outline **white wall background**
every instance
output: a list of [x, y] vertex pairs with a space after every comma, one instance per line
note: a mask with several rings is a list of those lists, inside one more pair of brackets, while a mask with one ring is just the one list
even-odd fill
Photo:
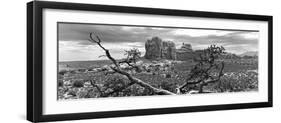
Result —
[[[90, 1], [97, 4], [119, 5], [162, 8], [192, 10], [237, 13], [274, 15], [274, 19], [274, 69], [274, 108], [245, 109], [241, 110], [220, 111], [189, 113], [162, 115], [144, 116], [102, 119], [71, 121], [75, 123], [88, 123], [93, 122], [106, 123], [117, 122], [128, 123], [157, 122], [170, 123], [174, 122], [201, 123], [240, 123], [244, 122], [253, 123], [276, 122], [280, 122], [281, 120], [280, 116], [281, 112], [281, 78], [279, 77], [281, 65], [281, 57], [279, 54], [281, 50], [281, 38], [278, 34], [281, 33], [281, 16], [280, 12], [281, 10], [279, 0], [199, 0], [166, 0], [168, 1], [160, 0], [81, 0], [81, 2], [86, 1]], [[1, 17], [0, 29], [1, 33], [0, 44], [0, 82], [0, 122], [3, 123], [7, 122], [18, 123], [28, 123], [25, 119], [26, 105], [26, 3], [30, 0], [2, 0], [0, 9]]]

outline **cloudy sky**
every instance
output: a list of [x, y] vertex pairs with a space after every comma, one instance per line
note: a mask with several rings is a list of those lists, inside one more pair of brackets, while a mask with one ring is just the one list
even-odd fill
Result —
[[112, 55], [116, 58], [120, 58], [124, 57], [124, 51], [133, 48], [138, 48], [144, 56], [145, 50], [144, 46], [147, 39], [151, 39], [152, 37], [157, 36], [164, 40], [173, 41], [176, 45], [177, 49], [181, 47], [182, 43], [187, 43], [191, 44], [193, 49], [202, 49], [206, 48], [211, 44], [221, 45], [225, 47], [226, 51], [237, 54], [241, 54], [248, 51], [258, 51], [258, 46], [259, 32], [247, 31], [239, 31], [217, 30], [196, 29], [170, 28], [148, 27], [125, 26], [115, 25], [103, 25], [83, 24], [63, 23], [59, 23], [58, 27], [59, 53], [59, 61], [74, 61], [97, 60], [102, 60], [107, 58], [100, 58], [99, 56], [104, 54], [103, 50], [102, 50], [95, 44], [88, 41], [89, 37], [89, 33], [93, 32], [99, 36], [102, 40], [102, 43], [105, 48], [109, 49]]

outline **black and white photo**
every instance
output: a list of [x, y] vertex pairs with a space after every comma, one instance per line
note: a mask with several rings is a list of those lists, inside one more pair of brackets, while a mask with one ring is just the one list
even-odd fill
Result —
[[138, 25], [97, 24], [93, 23], [80, 23], [58, 22], [57, 24], [58, 40], [58, 59], [57, 88], [58, 100], [115, 97], [149, 96], [162, 95], [180, 95], [233, 93], [244, 92], [259, 92], [258, 72], [259, 42], [259, 30], [219, 29], [214, 28], [178, 27], [169, 27]]

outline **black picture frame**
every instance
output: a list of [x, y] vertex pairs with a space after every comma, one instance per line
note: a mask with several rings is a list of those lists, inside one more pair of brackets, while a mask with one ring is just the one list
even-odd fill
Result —
[[[59, 121], [69, 120], [90, 119], [98, 118], [117, 117], [145, 115], [165, 114], [176, 113], [194, 112], [205, 111], [223, 110], [236, 109], [254, 108], [265, 107], [273, 107], [272, 84], [272, 80], [273, 76], [272, 71], [273, 49], [273, 31], [273, 16], [240, 14], [226, 13], [208, 12], [194, 11], [176, 10], [164, 9], [148, 8], [132, 7], [118, 6], [100, 5], [86, 4], [74, 3], [52, 2], [38, 1], [35, 1], [27, 3], [27, 120], [34, 122]], [[43, 88], [42, 79], [42, 74], [43, 70], [42, 63], [43, 53], [42, 49], [43, 45], [42, 40], [42, 32], [43, 28], [42, 23], [43, 14], [42, 10], [46, 8], [55, 9], [76, 10], [110, 12], [124, 13], [157, 15], [178, 16], [198, 17], [228, 19], [249, 20], [264, 21], [268, 22], [268, 101], [264, 102], [251, 103], [231, 104], [217, 105], [197, 106], [165, 108], [132, 110], [118, 111], [95, 112], [87, 113], [72, 113], [68, 114], [46, 115], [43, 114], [43, 96], [42, 92]]]

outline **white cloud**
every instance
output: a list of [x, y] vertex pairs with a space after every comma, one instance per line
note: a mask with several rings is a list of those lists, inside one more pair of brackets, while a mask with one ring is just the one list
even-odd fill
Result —
[[120, 43], [121, 45], [125, 45], [129, 47], [143, 47], [144, 46], [144, 42], [130, 42], [126, 43]]
[[186, 35], [194, 37], [206, 36], [211, 35], [221, 36], [226, 35], [234, 32], [229, 31], [213, 30], [206, 30], [190, 29], [177, 29], [173, 31], [173, 34], [178, 35]]
[[137, 29], [142, 30], [140, 29], [145, 29], [145, 27], [140, 27], [126, 26], [122, 26], [121, 29], [127, 31], [131, 31]]
[[227, 45], [223, 47], [225, 48], [227, 52], [229, 52], [237, 54], [241, 54], [248, 51], [257, 51], [258, 50], [256, 46], [252, 46], [251, 44], [237, 44], [233, 45]]
[[239, 35], [246, 39], [258, 39], [259, 37], [259, 33], [257, 32], [250, 32], [252, 33], [247, 33]]

